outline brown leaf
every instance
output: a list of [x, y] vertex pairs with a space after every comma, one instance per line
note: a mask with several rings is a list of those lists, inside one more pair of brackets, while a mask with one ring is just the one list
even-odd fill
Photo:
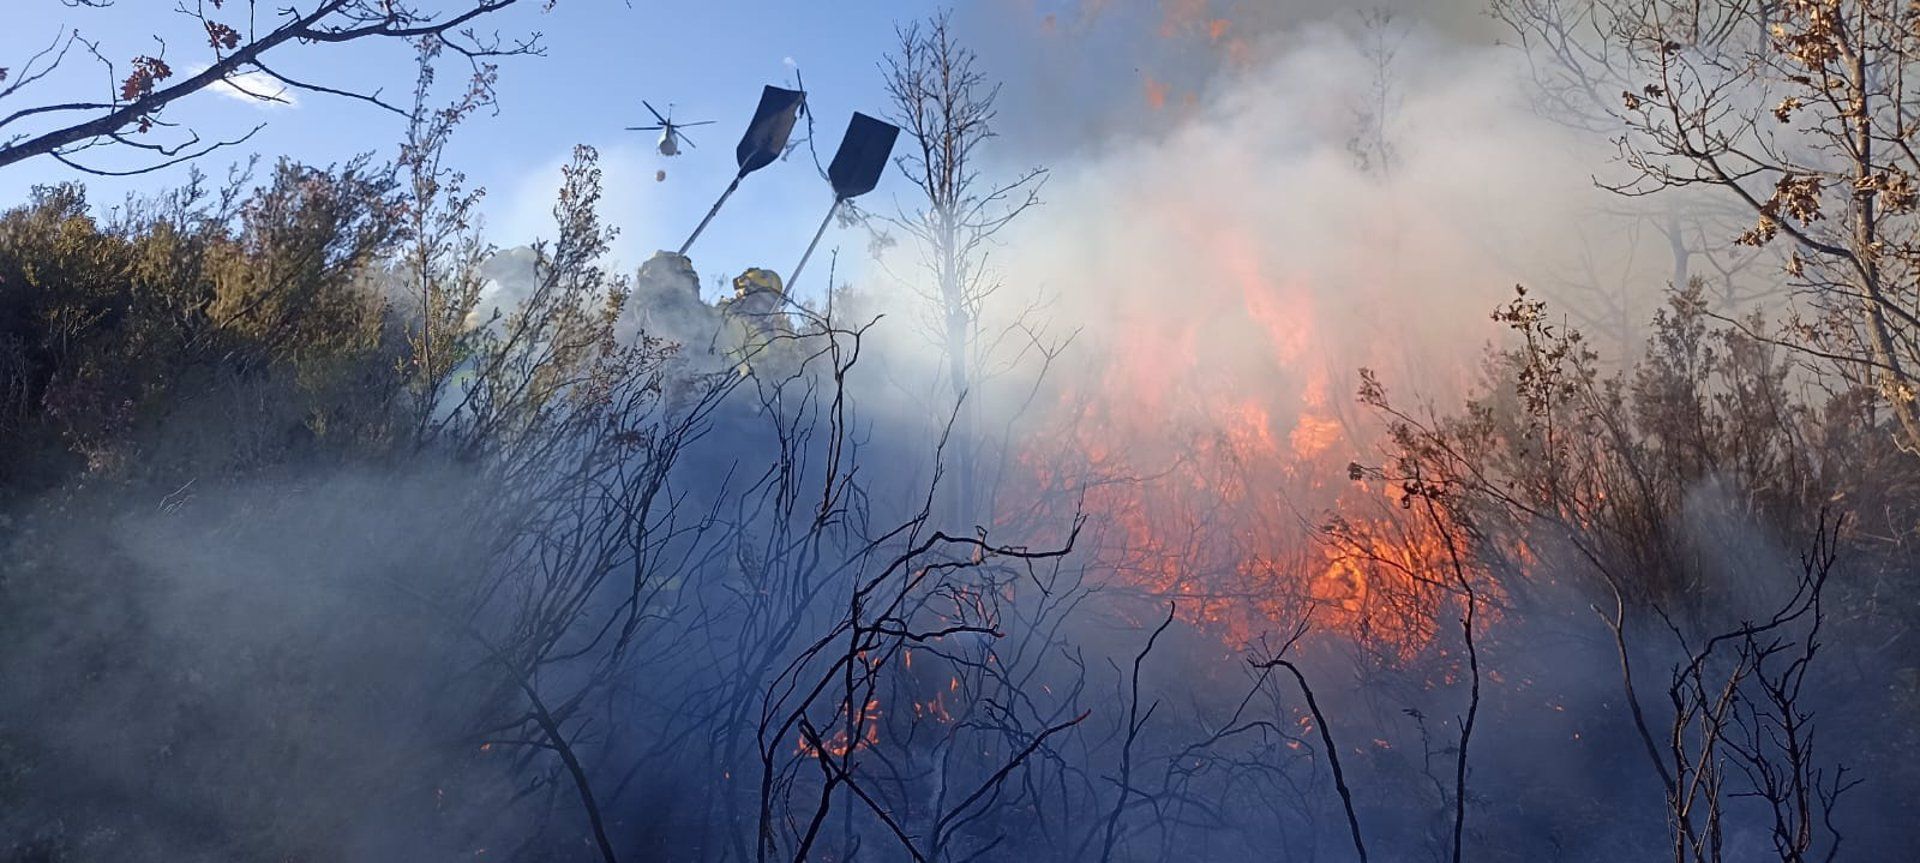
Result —
[[216, 48], [234, 49], [240, 43], [240, 35], [237, 30], [225, 24], [208, 20], [204, 22], [208, 35], [210, 46]]
[[133, 70], [122, 83], [121, 98], [125, 101], [134, 101], [151, 93], [157, 83], [171, 77], [173, 71], [162, 59], [146, 56], [139, 56], [132, 60]]

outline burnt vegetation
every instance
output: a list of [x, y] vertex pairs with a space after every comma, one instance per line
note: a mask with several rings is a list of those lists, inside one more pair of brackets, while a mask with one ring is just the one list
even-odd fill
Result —
[[[1283, 508], [1307, 539], [1222, 583], [1163, 569], [1170, 554], [1203, 574], [1214, 549], [1139, 549], [1111, 496], [1173, 477], [1039, 462], [1077, 395], [1062, 369], [1081, 331], [1040, 304], [1002, 314], [993, 251], [1043, 214], [1043, 168], [993, 174], [996, 85], [945, 16], [904, 28], [880, 70], [904, 134], [897, 213], [853, 213], [882, 247], [897, 232], [929, 279], [903, 308], [829, 278], [819, 297], [790, 297], [743, 276], [732, 299], [706, 302], [687, 258], [664, 251], [630, 274], [611, 263], [598, 153], [577, 148], [555, 195], [552, 240], [501, 250], [482, 235], [476, 190], [442, 156], [465, 119], [491, 107], [494, 57], [538, 52], [538, 42], [475, 38], [472, 23], [513, 0], [426, 14], [406, 4], [326, 0], [243, 31], [222, 22], [236, 3], [181, 6], [206, 28], [214, 65], [184, 81], [158, 56], [115, 66], [77, 32], [0, 76], [0, 171], [119, 153], [144, 171], [220, 147], [165, 122], [167, 104], [240, 70], [407, 117], [395, 157], [249, 165], [109, 208], [76, 183], [42, 186], [0, 215], [0, 860], [980, 860], [1830, 861], [1899, 859], [1916, 841], [1909, 803], [1920, 790], [1920, 427], [1914, 420], [1913, 118], [1900, 77], [1920, 45], [1920, 15], [1904, 2], [1496, 1], [1557, 121], [1620, 135], [1626, 197], [1704, 186], [1706, 201], [1634, 212], [1674, 237], [1675, 278], [1645, 321], [1575, 290], [1556, 306], [1521, 288], [1491, 313], [1478, 378], [1456, 403], [1364, 371], [1353, 404], [1357, 457], [1333, 467], [1370, 505]], [[273, 57], [361, 39], [410, 43], [420, 66], [410, 102], [280, 77]], [[11, 109], [52, 66], [85, 56], [111, 67], [119, 90], [94, 102]], [[1381, 177], [1400, 170], [1386, 133], [1388, 51], [1357, 157]], [[913, 329], [936, 359], [912, 385], [883, 331]], [[434, 68], [453, 62], [472, 80], [452, 104], [435, 103]], [[1791, 298], [1756, 312], [1733, 298]], [[1364, 591], [1326, 594], [1328, 573]]]

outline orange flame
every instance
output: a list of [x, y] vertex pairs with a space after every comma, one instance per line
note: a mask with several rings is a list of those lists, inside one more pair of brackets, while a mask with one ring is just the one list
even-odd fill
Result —
[[[878, 721], [881, 715], [881, 707], [878, 699], [869, 699], [862, 707], [854, 712], [850, 723], [837, 723], [836, 730], [817, 747], [804, 734], [796, 744], [796, 753], [807, 757], [817, 757], [823, 754], [828, 757], [839, 758], [861, 749], [870, 749], [879, 743]], [[853, 733], [849, 733], [848, 724], [854, 727]]]
[[[1228, 640], [1243, 641], [1311, 615], [1317, 625], [1406, 653], [1432, 641], [1460, 576], [1459, 534], [1440, 512], [1404, 510], [1393, 489], [1347, 478], [1347, 465], [1377, 454], [1383, 428], [1341, 411], [1333, 397], [1333, 368], [1375, 365], [1381, 347], [1331, 339], [1319, 329], [1323, 315], [1310, 276], [1276, 267], [1246, 230], [1201, 215], [1175, 224], [1195, 260], [1224, 275], [1227, 284], [1181, 286], [1178, 301], [1143, 292], [1116, 291], [1111, 298], [1117, 328], [1093, 384], [1064, 395], [1048, 428], [1023, 455], [1039, 486], [1083, 503], [1097, 518], [1094, 553], [1119, 586], [1178, 601], [1191, 620], [1219, 626]], [[1085, 498], [1062, 493], [1078, 485]]]

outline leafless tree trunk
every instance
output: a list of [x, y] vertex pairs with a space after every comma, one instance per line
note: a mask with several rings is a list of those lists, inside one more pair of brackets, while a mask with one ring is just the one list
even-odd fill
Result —
[[1004, 183], [981, 178], [976, 162], [978, 150], [995, 136], [997, 86], [977, 68], [977, 56], [954, 37], [948, 12], [898, 30], [899, 45], [881, 66], [891, 106], [889, 118], [913, 137], [906, 153], [895, 162], [921, 195], [920, 209], [887, 220], [917, 240], [923, 266], [934, 287], [926, 296], [934, 313], [933, 328], [944, 353], [947, 382], [958, 407], [951, 446], [955, 471], [949, 487], [952, 509], [960, 519], [977, 519], [979, 473], [975, 402], [979, 398], [975, 356], [982, 305], [995, 289], [986, 261], [998, 234], [1023, 212], [1039, 203], [1038, 192], [1046, 177], [1045, 169], [1032, 169]]

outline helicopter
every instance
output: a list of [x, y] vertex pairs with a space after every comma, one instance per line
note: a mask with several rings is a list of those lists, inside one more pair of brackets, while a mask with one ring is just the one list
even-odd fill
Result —
[[656, 125], [633, 127], [625, 127], [631, 131], [661, 131], [657, 146], [658, 152], [663, 156], [673, 157], [680, 153], [679, 142], [685, 142], [689, 147], [694, 145], [681, 129], [689, 127], [711, 124], [715, 121], [702, 121], [686, 123], [676, 123], [670, 120], [673, 106], [670, 102], [668, 114], [664, 116], [643, 99], [642, 103], [657, 121]]

